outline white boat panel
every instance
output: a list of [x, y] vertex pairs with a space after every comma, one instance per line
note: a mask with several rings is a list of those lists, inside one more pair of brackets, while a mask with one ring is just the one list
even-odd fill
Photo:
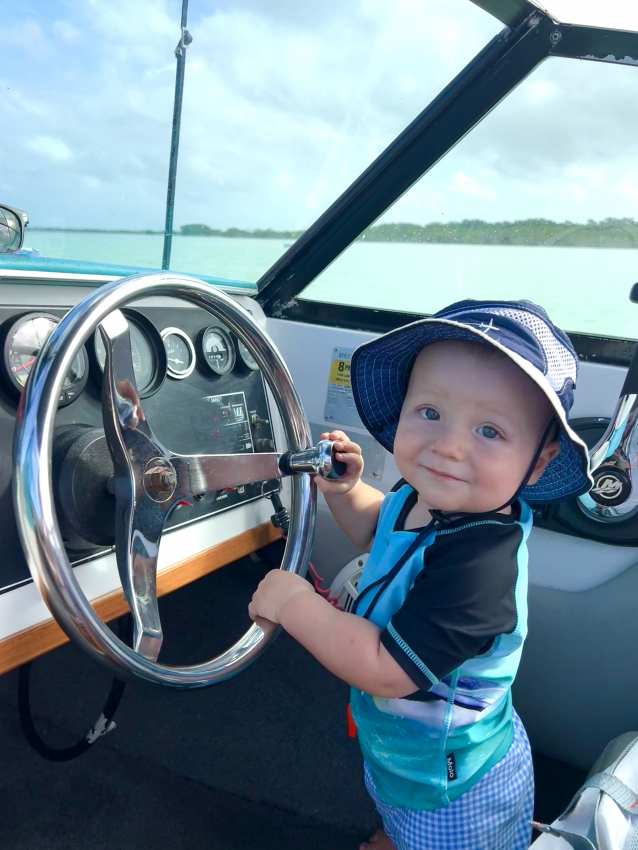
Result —
[[[187, 559], [220, 543], [269, 521], [272, 510], [271, 503], [265, 500], [257, 500], [168, 532], [163, 536], [159, 554], [158, 572]], [[52, 618], [33, 582], [0, 595], [0, 640]], [[88, 599], [94, 600], [121, 588], [114, 552], [75, 567], [75, 573]]]

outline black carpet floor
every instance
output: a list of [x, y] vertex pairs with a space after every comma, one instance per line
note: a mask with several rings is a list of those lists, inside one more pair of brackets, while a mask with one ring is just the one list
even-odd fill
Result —
[[[49, 764], [31, 751], [22, 737], [17, 717], [15, 672], [0, 678], [0, 849], [5, 850], [99, 850], [118, 846], [133, 850], [212, 847], [222, 850], [310, 848], [354, 848], [380, 821], [363, 787], [361, 757], [356, 742], [346, 736], [345, 710], [349, 689], [323, 669], [301, 648], [283, 633], [261, 659], [242, 674], [216, 687], [185, 693], [129, 685], [117, 716], [118, 727], [81, 758], [68, 764]], [[267, 565], [244, 559], [160, 600], [165, 639], [161, 661], [184, 664], [202, 660], [225, 648], [247, 628], [246, 605]], [[51, 745], [67, 745], [81, 736], [98, 715], [109, 684], [109, 675], [84, 658], [74, 647], [66, 646], [33, 663], [33, 707], [40, 732]], [[563, 809], [584, 777], [582, 772], [542, 756], [535, 758], [538, 820], [552, 820]]]

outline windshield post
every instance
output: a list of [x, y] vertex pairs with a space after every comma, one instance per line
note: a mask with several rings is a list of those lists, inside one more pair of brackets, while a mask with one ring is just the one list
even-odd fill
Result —
[[188, 0], [183, 0], [182, 4], [181, 25], [181, 38], [175, 50], [177, 62], [171, 144], [170, 153], [165, 226], [162, 265], [162, 269], [169, 269], [172, 244], [173, 220], [178, 153], [185, 72], [186, 50], [192, 41], [192, 37], [186, 27], [187, 21]]

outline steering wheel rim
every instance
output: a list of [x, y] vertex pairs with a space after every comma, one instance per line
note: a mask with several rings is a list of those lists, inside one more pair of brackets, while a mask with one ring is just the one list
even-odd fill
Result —
[[[32, 371], [18, 411], [14, 444], [14, 473], [13, 492], [17, 525], [30, 572], [48, 608], [68, 637], [87, 654], [119, 676], [182, 689], [208, 686], [233, 676], [257, 658], [274, 637], [279, 629], [266, 630], [254, 624], [243, 637], [225, 652], [201, 664], [173, 668], [148, 659], [121, 642], [99, 618], [79, 585], [67, 556], [56, 517], [51, 470], [53, 435], [58, 398], [66, 375], [82, 345], [104, 319], [132, 300], [162, 295], [179, 298], [207, 310], [233, 331], [254, 356], [278, 406], [288, 446], [293, 451], [303, 451], [311, 445], [310, 430], [290, 374], [276, 347], [248, 312], [224, 293], [196, 279], [166, 272], [131, 276], [105, 285], [89, 294], [64, 317], [47, 340]], [[308, 474], [292, 476], [291, 523], [281, 568], [304, 576], [312, 547], [317, 491]]]

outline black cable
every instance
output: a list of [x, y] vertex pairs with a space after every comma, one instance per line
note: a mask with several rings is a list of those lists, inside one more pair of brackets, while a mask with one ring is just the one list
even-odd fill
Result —
[[[30, 696], [30, 677], [32, 661], [20, 667], [18, 685], [18, 706], [20, 723], [27, 742], [42, 758], [55, 762], [69, 761], [87, 752], [96, 741], [115, 727], [113, 718], [119, 706], [127, 683], [117, 678], [113, 678], [101, 715], [84, 737], [73, 745], [65, 748], [54, 748], [45, 743], [36, 730], [31, 709]], [[123, 618], [124, 626], [119, 619], [117, 625], [118, 637], [129, 643], [132, 631], [132, 619], [129, 614]]]
[[275, 510], [275, 514], [271, 517], [271, 521], [274, 527], [281, 528], [284, 534], [288, 534], [290, 520], [288, 511], [283, 504], [279, 495], [279, 491], [269, 491], [263, 494], [264, 496], [271, 501]]

